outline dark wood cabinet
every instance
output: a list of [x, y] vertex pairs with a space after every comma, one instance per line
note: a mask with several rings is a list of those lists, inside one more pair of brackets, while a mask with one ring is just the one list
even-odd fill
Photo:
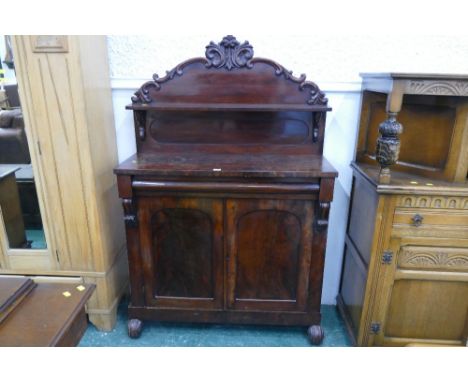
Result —
[[253, 48], [248, 42], [240, 43], [232, 36], [226, 36], [221, 43], [208, 45], [205, 58], [196, 58], [184, 62], [161, 78], [156, 75], [136, 92], [129, 107], [134, 113], [137, 153], [116, 168], [120, 196], [123, 201], [131, 284], [131, 300], [129, 308], [129, 336], [138, 337], [145, 319], [194, 322], [247, 323], [310, 326], [309, 335], [313, 343], [320, 343], [323, 337], [320, 321], [320, 304], [329, 209], [337, 173], [322, 155], [326, 112], [330, 110], [325, 97], [316, 84], [294, 76], [280, 65], [270, 60], [253, 57]]

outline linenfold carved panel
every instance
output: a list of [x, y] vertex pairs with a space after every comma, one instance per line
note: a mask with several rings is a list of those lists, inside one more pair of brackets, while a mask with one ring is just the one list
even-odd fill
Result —
[[419, 268], [453, 270], [461, 270], [466, 271], [468, 268], [468, 249], [464, 248], [444, 248], [428, 247], [406, 246], [401, 249], [398, 260], [399, 267], [412, 269]]
[[281, 65], [271, 60], [262, 58], [254, 58], [253, 46], [247, 41], [240, 43], [233, 35], [228, 35], [219, 43], [210, 42], [206, 47], [205, 56], [207, 58], [201, 57], [190, 59], [181, 63], [171, 70], [166, 72], [165, 76], [160, 78], [157, 74], [153, 74], [153, 79], [142, 85], [132, 98], [133, 104], [147, 104], [153, 101], [150, 90], [160, 91], [163, 84], [175, 78], [183, 75], [188, 67], [202, 64], [207, 70], [220, 69], [226, 69], [228, 72], [236, 69], [252, 69], [258, 64], [270, 66], [273, 70], [272, 74], [298, 85], [297, 89], [299, 92], [308, 91], [309, 93], [305, 102], [309, 105], [327, 105], [328, 101], [324, 94], [315, 83], [306, 80], [306, 76], [303, 74], [298, 77], [293, 76], [291, 71], [289, 71]]

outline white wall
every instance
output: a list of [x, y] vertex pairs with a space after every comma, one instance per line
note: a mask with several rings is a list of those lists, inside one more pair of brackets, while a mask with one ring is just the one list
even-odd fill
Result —
[[[252, 35], [238, 35], [238, 40], [248, 39], [254, 48], [255, 56], [272, 58], [297, 74], [305, 73], [326, 92], [333, 110], [327, 117], [324, 154], [339, 172], [331, 209], [322, 300], [323, 304], [334, 304], [339, 284], [352, 174], [349, 167], [354, 155], [360, 99], [360, 83], [359, 72], [373, 71], [377, 72], [394, 71], [468, 74], [468, 35], [457, 38], [446, 36], [401, 36], [397, 37], [367, 36], [288, 35], [278, 36]], [[131, 95], [142, 83], [150, 79], [153, 73], [163, 74], [185, 59], [204, 55], [204, 47], [212, 40], [219, 42], [223, 36], [192, 35], [185, 37], [157, 36], [108, 36], [109, 61], [112, 80], [114, 109], [119, 157], [120, 162], [134, 153], [136, 149], [131, 112], [125, 110], [125, 105], [129, 104]]]

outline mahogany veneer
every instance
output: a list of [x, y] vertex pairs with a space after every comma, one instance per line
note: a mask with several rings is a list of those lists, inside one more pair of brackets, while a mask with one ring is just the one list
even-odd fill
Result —
[[120, 196], [123, 201], [126, 226], [131, 288], [128, 329], [130, 337], [139, 337], [143, 320], [159, 320], [225, 323], [251, 323], [310, 326], [309, 335], [313, 343], [320, 343], [324, 337], [320, 322], [320, 305], [328, 216], [336, 172], [322, 155], [326, 112], [330, 110], [325, 97], [316, 84], [305, 81], [305, 76], [295, 77], [282, 66], [270, 60], [253, 57], [253, 48], [248, 42], [240, 43], [232, 36], [227, 36], [219, 44], [209, 43], [205, 57], [186, 60], [161, 78], [156, 75], [136, 92], [128, 109], [134, 112], [137, 153], [116, 168]]

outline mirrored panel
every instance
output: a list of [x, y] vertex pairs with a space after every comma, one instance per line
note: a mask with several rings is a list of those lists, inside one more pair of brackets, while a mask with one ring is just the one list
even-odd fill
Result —
[[7, 239], [10, 248], [37, 249], [43, 249], [47, 248], [39, 205], [34, 174], [25, 127], [25, 123], [20, 102], [16, 78], [13, 53], [9, 36], [0, 35], [0, 210]]

